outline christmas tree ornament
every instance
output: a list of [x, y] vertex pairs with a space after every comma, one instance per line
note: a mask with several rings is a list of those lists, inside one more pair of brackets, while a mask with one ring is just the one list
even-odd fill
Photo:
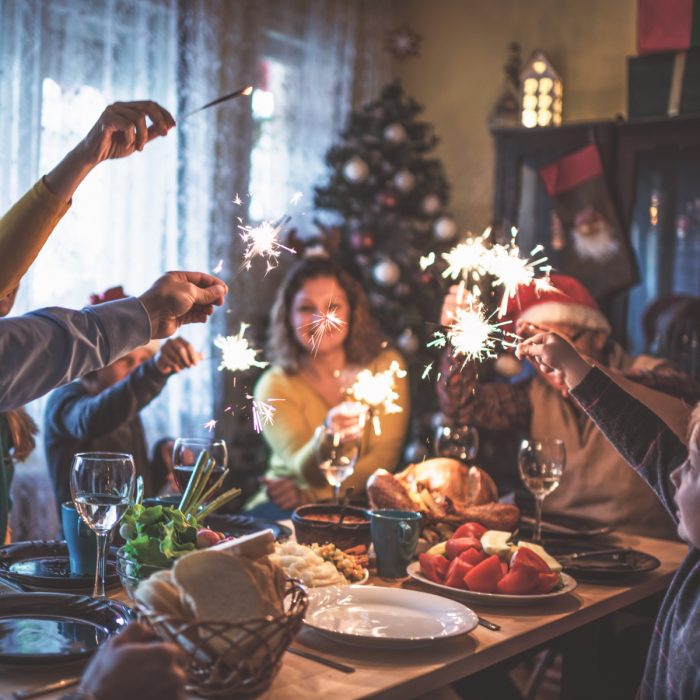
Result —
[[401, 123], [395, 122], [386, 126], [383, 132], [384, 139], [389, 142], [396, 145], [403, 143], [407, 138], [407, 133], [405, 128]]
[[410, 328], [405, 328], [397, 339], [397, 345], [401, 351], [408, 355], [412, 355], [417, 352], [420, 346], [419, 338], [416, 335]]
[[371, 250], [374, 244], [374, 237], [370, 232], [363, 230], [356, 230], [351, 235], [351, 239], [350, 239], [352, 248], [357, 251], [362, 251]]
[[400, 280], [400, 268], [395, 262], [387, 258], [382, 260], [374, 266], [372, 274], [375, 281], [382, 286], [387, 287], [392, 287]]
[[414, 175], [410, 170], [404, 169], [397, 172], [393, 179], [393, 182], [396, 189], [404, 193], [407, 193], [414, 189], [416, 179]]
[[437, 239], [441, 241], [451, 241], [457, 236], [457, 225], [453, 218], [448, 216], [443, 216], [436, 220], [433, 227], [434, 234]]
[[432, 215], [437, 213], [440, 209], [442, 205], [440, 198], [434, 194], [429, 194], [422, 200], [421, 204], [421, 208], [424, 213], [428, 215]]
[[369, 174], [369, 168], [366, 162], [358, 156], [353, 156], [343, 165], [343, 175], [346, 180], [354, 184], [359, 184], [365, 181]]

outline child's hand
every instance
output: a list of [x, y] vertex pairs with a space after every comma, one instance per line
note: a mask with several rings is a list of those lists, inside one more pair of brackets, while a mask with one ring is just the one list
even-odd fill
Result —
[[519, 343], [516, 349], [516, 356], [520, 359], [526, 358], [531, 360], [544, 375], [552, 374], [570, 388], [578, 385], [591, 368], [581, 357], [573, 346], [561, 336], [551, 332], [542, 332], [534, 335]]

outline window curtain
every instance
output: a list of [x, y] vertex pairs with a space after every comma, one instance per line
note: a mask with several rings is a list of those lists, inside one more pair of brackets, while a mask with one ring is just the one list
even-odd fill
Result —
[[[47, 305], [83, 306], [91, 293], [121, 283], [129, 293], [140, 293], [165, 270], [180, 268], [212, 270], [222, 264], [221, 275], [231, 286], [227, 309], [217, 313], [211, 326], [188, 326], [182, 332], [207, 358], [201, 366], [171, 379], [164, 394], [145, 412], [148, 437], [202, 432], [205, 421], [220, 418], [219, 432], [226, 436], [239, 419], [249, 425], [245, 410], [226, 425], [224, 410], [253, 387], [234, 387], [232, 376], [219, 373], [213, 335], [236, 332], [241, 321], [252, 322], [259, 341], [280, 272], [265, 276], [262, 267], [242, 272], [239, 217], [249, 223], [251, 159], [257, 136], [249, 99], [238, 99], [183, 119], [185, 114], [217, 96], [263, 79], [266, 62], [282, 66], [282, 80], [275, 88], [278, 108], [272, 133], [282, 151], [274, 176], [260, 178], [271, 192], [261, 194], [282, 207], [296, 191], [304, 195], [293, 211], [270, 211], [270, 217], [290, 213], [301, 232], [312, 230], [312, 187], [325, 176], [324, 154], [341, 131], [350, 108], [374, 96], [388, 76], [389, 62], [383, 50], [384, 33], [392, 17], [393, 2], [357, 0], [0, 0], [0, 210], [4, 211], [84, 135], [105, 106], [115, 100], [153, 99], [171, 109], [179, 123], [175, 130], [131, 158], [100, 165], [76, 193], [72, 207], [25, 278], [14, 314]], [[44, 401], [30, 408], [40, 422]]]

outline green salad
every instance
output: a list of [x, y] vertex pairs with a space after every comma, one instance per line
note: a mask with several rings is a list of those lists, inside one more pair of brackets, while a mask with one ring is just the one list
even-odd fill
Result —
[[228, 469], [208, 488], [208, 483], [215, 467], [215, 461], [209, 457], [207, 452], [203, 450], [194, 468], [186, 489], [178, 506], [157, 505], [146, 507], [139, 502], [140, 498], [128, 508], [123, 517], [119, 532], [125, 541], [124, 553], [139, 568], [145, 565], [163, 568], [171, 566], [175, 560], [197, 548], [197, 533], [206, 517], [240, 494], [240, 489], [234, 488], [212, 498], [224, 482]]

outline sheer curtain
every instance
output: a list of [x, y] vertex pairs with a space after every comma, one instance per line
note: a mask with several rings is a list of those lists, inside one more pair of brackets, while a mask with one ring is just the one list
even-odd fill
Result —
[[[241, 321], [253, 322], [252, 335], [261, 343], [270, 302], [281, 271], [265, 276], [263, 267], [240, 272], [242, 247], [238, 231], [239, 219], [276, 218], [288, 212], [301, 232], [312, 230], [312, 186], [325, 175], [324, 154], [342, 128], [349, 109], [376, 94], [388, 75], [388, 60], [383, 51], [384, 32], [393, 14], [393, 2], [369, 0], [0, 0], [0, 211], [4, 211], [83, 136], [106, 105], [117, 100], [152, 98], [172, 110], [180, 124], [174, 131], [129, 159], [101, 164], [77, 192], [72, 206], [23, 282], [15, 314], [46, 305], [82, 306], [90, 294], [121, 283], [129, 293], [140, 293], [164, 270], [178, 268], [212, 270], [222, 264], [221, 276], [231, 285], [228, 305], [209, 326], [183, 328], [183, 334], [209, 358], [201, 366], [171, 379], [164, 394], [145, 412], [148, 436], [202, 432], [204, 421], [219, 418], [218, 432], [228, 438], [250, 429], [249, 415], [242, 407], [253, 377], [234, 383], [231, 376], [218, 373], [212, 336], [237, 331]], [[251, 83], [273, 96], [273, 116], [258, 120], [245, 97], [181, 120], [187, 112], [216, 97]], [[296, 191], [304, 195], [297, 206], [288, 202]], [[44, 405], [29, 407], [39, 422]]]

